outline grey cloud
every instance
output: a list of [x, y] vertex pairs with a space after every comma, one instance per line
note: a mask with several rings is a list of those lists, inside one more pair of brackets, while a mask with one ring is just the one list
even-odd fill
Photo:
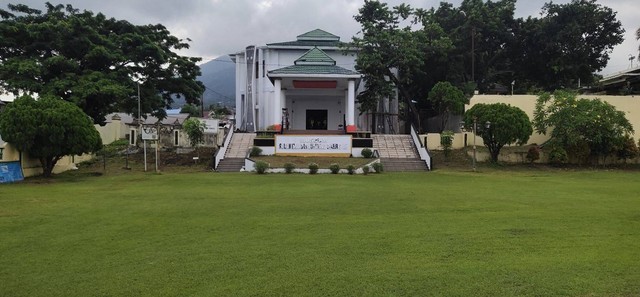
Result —
[[[159, 0], [114, 0], [108, 1], [60, 0], [64, 3], [69, 3], [79, 9], [84, 9], [102, 13], [109, 17], [124, 19], [136, 24], [162, 23], [175, 35], [184, 39], [188, 38], [192, 40], [190, 49], [180, 54], [210, 58], [239, 51], [248, 45], [293, 40], [297, 35], [317, 28], [321, 28], [337, 35], [347, 42], [360, 30], [353, 17], [365, 1], [361, 0], [327, 0], [321, 1], [299, 0], [189, 0], [181, 1]], [[602, 0], [598, 2], [615, 10], [627, 31], [625, 43], [617, 47], [612, 54], [610, 65], [603, 73], [608, 73], [624, 69], [628, 62], [624, 62], [629, 53], [637, 55], [638, 44], [633, 34], [640, 25], [640, 20], [632, 15], [640, 10], [640, 3], [636, 0]], [[538, 16], [542, 6], [547, 1], [533, 0], [518, 0], [516, 7], [516, 18], [530, 15]], [[391, 0], [386, 2], [391, 7], [404, 2], [414, 7], [426, 8], [439, 5], [440, 0]], [[44, 1], [28, 0], [15, 1], [9, 0], [9, 3], [20, 3], [39, 8], [44, 8]], [[571, 0], [560, 0], [553, 3], [566, 3]], [[451, 1], [456, 6], [460, 4], [461, 0]]]

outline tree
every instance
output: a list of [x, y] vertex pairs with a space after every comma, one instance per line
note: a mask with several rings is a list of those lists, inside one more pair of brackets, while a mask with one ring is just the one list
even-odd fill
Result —
[[187, 113], [191, 116], [196, 117], [201, 117], [202, 115], [200, 107], [197, 106], [192, 104], [187, 104], [182, 107], [180, 112], [183, 113]]
[[14, 94], [25, 92], [29, 94], [49, 95], [61, 98], [77, 105], [97, 123], [103, 124], [107, 113], [122, 111], [137, 114], [138, 86], [140, 87], [142, 113], [152, 112], [155, 116], [165, 117], [164, 108], [169, 106], [175, 98], [184, 97], [188, 103], [197, 103], [204, 90], [204, 85], [196, 80], [201, 71], [195, 63], [201, 59], [180, 56], [174, 52], [188, 48], [188, 44], [174, 36], [163, 25], [134, 25], [126, 21], [107, 17], [100, 13], [96, 14], [90, 11], [80, 11], [72, 7], [47, 3], [46, 13], [21, 4], [8, 4], [9, 10], [0, 10], [0, 87]]
[[594, 73], [602, 70], [606, 66], [613, 47], [622, 43], [624, 30], [620, 21], [616, 20], [616, 12], [609, 8], [601, 5], [594, 0], [573, 0], [566, 4], [547, 3], [543, 6], [540, 18], [519, 19], [513, 31], [516, 37], [516, 44], [512, 49], [511, 55], [514, 59], [514, 78], [520, 86], [536, 86], [546, 90], [552, 90], [566, 88], [576, 88], [580, 85], [586, 85], [594, 82]]
[[[640, 40], [640, 28], [638, 28], [636, 32], [636, 40]], [[640, 45], [638, 49], [639, 52], [638, 57], [637, 55], [639, 61], [640, 59]]]
[[19, 151], [28, 153], [30, 157], [39, 158], [45, 178], [50, 176], [56, 163], [63, 157], [69, 155], [78, 155], [98, 151], [103, 147], [100, 135], [93, 125], [91, 118], [75, 105], [52, 96], [45, 96], [36, 100], [29, 96], [23, 96], [6, 106], [0, 114], [0, 133], [5, 141], [15, 146]]
[[482, 137], [484, 144], [488, 149], [490, 153], [492, 162], [497, 162], [501, 148], [505, 145], [514, 143], [521, 146], [527, 142], [533, 131], [531, 123], [525, 112], [516, 107], [502, 103], [497, 103], [493, 104], [476, 104], [464, 114], [464, 127], [471, 130], [475, 119], [477, 123], [476, 134]]
[[452, 85], [448, 82], [438, 82], [429, 93], [427, 99], [436, 113], [441, 116], [441, 121], [440, 134], [446, 128], [450, 114], [462, 114], [464, 111], [464, 105], [469, 103], [469, 98], [467, 98], [461, 90]]
[[[355, 69], [362, 74], [367, 90], [358, 95], [361, 112], [374, 111], [382, 98], [388, 98], [395, 99], [395, 93], [396, 89], [408, 109], [408, 114], [421, 131], [421, 127], [418, 112], [413, 100], [417, 97], [412, 87], [415, 83], [414, 79], [424, 61], [423, 57], [425, 52], [436, 51], [441, 48], [450, 46], [448, 40], [444, 37], [440, 28], [436, 26], [430, 26], [414, 31], [411, 24], [415, 24], [417, 20], [413, 9], [409, 6], [404, 4], [391, 8], [387, 7], [387, 4], [372, 0], [367, 0], [354, 18], [361, 26], [361, 37], [353, 37], [351, 46], [358, 49]], [[403, 22], [408, 23], [403, 27]]]
[[189, 118], [183, 122], [182, 129], [187, 135], [189, 139], [191, 147], [197, 147], [197, 145], [204, 142], [204, 131], [206, 127], [205, 123], [195, 118]]
[[565, 149], [569, 153], [605, 157], [623, 145], [625, 136], [633, 132], [633, 127], [626, 118], [624, 112], [616, 110], [614, 106], [599, 99], [577, 99], [576, 93], [565, 91], [557, 91], [552, 94], [544, 93], [538, 97], [534, 114], [534, 127], [538, 133], [547, 134], [549, 128], [553, 128], [550, 133], [552, 139]]

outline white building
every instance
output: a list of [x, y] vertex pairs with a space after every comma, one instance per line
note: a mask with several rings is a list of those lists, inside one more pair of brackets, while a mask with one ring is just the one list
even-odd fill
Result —
[[[345, 51], [345, 43], [341, 42], [339, 37], [319, 29], [298, 36], [295, 41], [272, 43], [263, 46], [249, 46], [243, 51], [230, 56], [236, 64], [236, 125], [239, 130], [251, 132], [265, 130], [287, 131], [318, 130], [339, 133], [369, 130], [370, 114], [361, 115], [356, 101], [357, 96], [365, 87], [360, 74], [354, 70], [357, 50]], [[384, 123], [397, 129], [397, 101], [389, 107], [389, 100], [384, 100], [381, 112], [396, 114], [394, 123]]]

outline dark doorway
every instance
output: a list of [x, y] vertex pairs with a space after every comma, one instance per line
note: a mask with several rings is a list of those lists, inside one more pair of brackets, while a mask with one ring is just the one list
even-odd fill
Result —
[[306, 110], [306, 130], [327, 130], [327, 126], [328, 112], [327, 110]]

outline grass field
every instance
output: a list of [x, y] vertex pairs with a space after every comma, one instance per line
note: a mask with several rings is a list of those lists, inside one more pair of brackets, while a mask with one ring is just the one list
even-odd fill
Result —
[[231, 174], [203, 173], [124, 174], [95, 176], [79, 173], [63, 175], [51, 181], [36, 179], [18, 184], [0, 185], [0, 296], [430, 296], [640, 296], [640, 175], [635, 171], [531, 171], [490, 170], [479, 173], [443, 171], [359, 176], [337, 175]]

